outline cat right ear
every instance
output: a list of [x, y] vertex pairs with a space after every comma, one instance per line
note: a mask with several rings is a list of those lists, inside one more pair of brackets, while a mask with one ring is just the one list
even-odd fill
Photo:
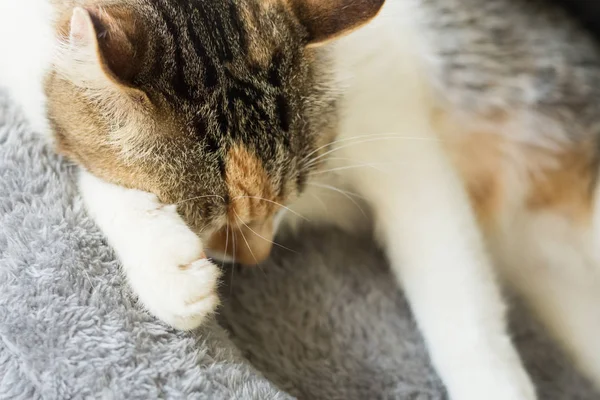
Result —
[[384, 4], [385, 0], [288, 0], [295, 14], [307, 31], [309, 35], [308, 39], [309, 45], [318, 45], [334, 39], [350, 32], [370, 22], [379, 12]]

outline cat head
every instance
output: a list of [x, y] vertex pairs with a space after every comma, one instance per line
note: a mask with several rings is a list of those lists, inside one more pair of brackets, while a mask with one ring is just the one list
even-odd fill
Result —
[[302, 191], [310, 171], [307, 163], [334, 134], [334, 102], [326, 62], [317, 50], [319, 46], [365, 24], [377, 14], [385, 0], [98, 0], [85, 2], [79, 7], [63, 6], [56, 24], [60, 46], [45, 84], [48, 101], [48, 115], [59, 150], [94, 174], [112, 183], [153, 193], [165, 204], [177, 204], [179, 212], [190, 227], [202, 237], [214, 252], [232, 255], [244, 263], [255, 263], [268, 256], [275, 214]]

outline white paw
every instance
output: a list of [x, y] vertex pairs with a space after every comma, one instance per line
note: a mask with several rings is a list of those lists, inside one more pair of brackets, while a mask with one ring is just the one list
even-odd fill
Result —
[[201, 240], [185, 223], [177, 212], [176, 205], [162, 205], [155, 196], [149, 193], [125, 188], [105, 182], [82, 170], [80, 178], [80, 187], [88, 209], [118, 255], [133, 290], [145, 307], [154, 315], [175, 328], [187, 330], [197, 327], [218, 305], [217, 289], [220, 270], [206, 258]]
[[[141, 220], [136, 221], [138, 228], [143, 227], [136, 240], [131, 240], [133, 253], [128, 252], [127, 257], [123, 259], [131, 284], [140, 300], [151, 313], [173, 327], [183, 330], [190, 330], [199, 326], [205, 318], [215, 310], [219, 303], [217, 292], [220, 269], [207, 259], [200, 238], [190, 230], [177, 213], [175, 206], [169, 205], [149, 209]], [[131, 260], [131, 265], [126, 261]]]
[[151, 313], [163, 321], [177, 329], [190, 330], [199, 326], [207, 316], [215, 310], [219, 303], [217, 292], [220, 270], [211, 262], [205, 258], [187, 264], [171, 265], [167, 268], [149, 268], [144, 275], [133, 274], [129, 276], [131, 283], [140, 300]]

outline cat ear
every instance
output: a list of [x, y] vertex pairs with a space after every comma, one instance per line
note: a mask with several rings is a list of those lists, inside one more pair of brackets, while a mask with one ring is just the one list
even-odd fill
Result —
[[291, 5], [294, 12], [309, 33], [309, 43], [313, 45], [317, 45], [328, 41], [345, 34], [367, 23], [377, 15], [386, 0], [290, 0]]
[[78, 7], [76, 7], [73, 12], [70, 22], [69, 43], [74, 46], [93, 46], [94, 44], [96, 34], [91, 17], [85, 9]]
[[87, 8], [75, 7], [73, 11], [65, 33], [64, 38], [54, 64], [62, 74], [77, 86], [87, 89], [129, 89], [133, 90], [132, 83], [139, 65], [139, 61], [145, 47], [145, 39], [142, 24], [137, 23], [134, 14], [123, 8]]

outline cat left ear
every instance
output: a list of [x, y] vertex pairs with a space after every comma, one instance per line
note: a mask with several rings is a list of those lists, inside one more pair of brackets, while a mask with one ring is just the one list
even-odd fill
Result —
[[122, 7], [113, 6], [109, 8], [90, 8], [74, 7], [68, 26], [68, 34], [64, 35], [65, 42], [61, 46], [59, 53], [55, 60], [55, 64], [60, 72], [77, 86], [88, 89], [129, 88], [133, 89], [131, 83], [137, 71], [139, 60], [145, 48], [145, 32], [143, 28], [143, 24], [137, 23], [135, 14]]
[[307, 31], [309, 35], [308, 39], [309, 45], [318, 45], [342, 36], [366, 24], [376, 16], [384, 4], [385, 0], [288, 0], [295, 14]]
[[84, 47], [91, 46], [95, 46], [95, 29], [89, 13], [84, 9], [80, 7], [75, 7], [70, 22], [69, 43], [73, 46]]

